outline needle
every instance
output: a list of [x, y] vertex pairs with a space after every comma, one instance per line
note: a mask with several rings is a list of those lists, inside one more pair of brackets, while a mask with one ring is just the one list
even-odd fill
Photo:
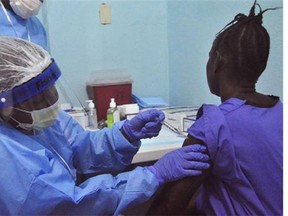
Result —
[[186, 137], [186, 135], [182, 132], [178, 130], [170, 124], [168, 122], [164, 121], [163, 120], [162, 125], [163, 125], [167, 127], [169, 129], [175, 133], [179, 136], [182, 137]]

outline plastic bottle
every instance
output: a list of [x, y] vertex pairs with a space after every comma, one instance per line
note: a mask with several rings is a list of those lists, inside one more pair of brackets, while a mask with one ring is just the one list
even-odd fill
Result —
[[113, 124], [119, 121], [120, 121], [120, 117], [119, 110], [117, 108], [116, 103], [114, 98], [111, 98], [109, 110], [108, 108], [107, 113], [107, 127], [110, 128], [114, 125]]
[[88, 128], [91, 129], [96, 129], [98, 128], [97, 117], [95, 106], [95, 103], [94, 105], [93, 100], [86, 100], [86, 101], [88, 104]]

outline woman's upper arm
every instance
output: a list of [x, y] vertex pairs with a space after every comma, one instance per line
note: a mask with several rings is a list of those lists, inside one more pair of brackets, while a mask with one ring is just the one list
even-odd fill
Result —
[[[200, 176], [195, 176], [187, 177], [181, 180], [175, 182], [171, 182], [165, 185], [161, 190], [159, 194], [155, 199], [152, 204], [147, 214], [148, 215], [174, 215], [185, 214], [185, 210], [188, 206], [192, 198], [197, 191], [200, 186], [209, 173], [209, 170], [205, 170]], [[182, 146], [197, 144], [201, 144], [205, 145], [204, 142], [189, 135], [184, 141]]]

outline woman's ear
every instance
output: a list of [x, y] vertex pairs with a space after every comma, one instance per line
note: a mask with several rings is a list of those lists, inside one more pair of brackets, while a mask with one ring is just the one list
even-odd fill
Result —
[[215, 54], [214, 62], [215, 72], [216, 72], [220, 69], [222, 68], [223, 64], [223, 58], [219, 51], [216, 51]]
[[213, 54], [211, 54], [207, 63], [207, 72], [211, 74], [211, 73], [216, 74], [222, 66], [222, 57], [220, 53], [218, 52], [220, 51], [217, 51], [213, 52]]

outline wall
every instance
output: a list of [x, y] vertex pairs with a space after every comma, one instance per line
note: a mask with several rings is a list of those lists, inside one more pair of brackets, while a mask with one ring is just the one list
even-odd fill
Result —
[[[193, 0], [189, 1], [168, 1], [169, 53], [170, 83], [170, 99], [171, 103], [176, 105], [183, 104], [194, 104], [199, 105], [203, 103], [220, 103], [219, 98], [211, 94], [208, 87], [206, 79], [206, 65], [211, 47], [216, 34], [227, 24], [234, 19], [235, 14], [242, 13], [248, 15], [253, 1], [235, 0]], [[261, 93], [278, 95], [283, 98], [283, 57], [282, 53], [283, 49], [283, 9], [273, 11], [267, 11], [264, 15], [263, 22], [270, 35], [271, 44], [269, 61], [266, 70], [260, 78], [256, 87]], [[258, 0], [263, 10], [264, 9], [278, 6], [282, 6], [282, 1], [272, 1]]]
[[120, 69], [125, 69], [132, 75], [133, 83], [133, 93], [139, 96], [150, 96], [159, 95], [169, 102], [169, 84], [168, 55], [167, 16], [167, 6], [166, 1], [109, 1], [111, 5], [112, 20], [112, 24], [108, 25], [102, 25], [99, 20], [98, 9], [100, 1], [90, 0], [61, 0], [50, 0], [46, 2], [43, 14], [45, 22], [44, 23], [49, 33], [50, 47], [50, 51], [52, 55], [57, 61], [66, 79], [82, 100], [87, 97], [85, 87], [86, 83], [95, 72], [99, 70]]
[[[199, 105], [203, 103], [220, 103], [219, 99], [210, 93], [206, 82], [206, 64], [208, 56], [215, 34], [234, 18], [237, 13], [247, 14], [253, 4], [253, 0], [180, 0], [174, 1], [160, 0], [156, 1], [148, 0], [131, 1], [123, 0], [111, 0], [112, 25], [101, 25], [99, 20], [98, 11], [99, 4], [107, 1], [85, 0], [50, 0], [45, 3], [42, 13], [42, 20], [48, 32], [51, 54], [57, 61], [63, 72], [65, 78], [82, 102], [87, 98], [85, 84], [90, 78], [92, 73], [98, 70], [116, 69], [125, 68], [133, 77], [133, 93], [139, 96], [161, 96], [172, 105]], [[283, 98], [283, 57], [282, 53], [283, 41], [283, 10], [267, 11], [264, 15], [264, 24], [271, 36], [271, 51], [267, 68], [257, 84], [257, 88], [264, 93], [277, 95]], [[282, 0], [258, 0], [264, 10], [268, 7], [282, 6]]]

